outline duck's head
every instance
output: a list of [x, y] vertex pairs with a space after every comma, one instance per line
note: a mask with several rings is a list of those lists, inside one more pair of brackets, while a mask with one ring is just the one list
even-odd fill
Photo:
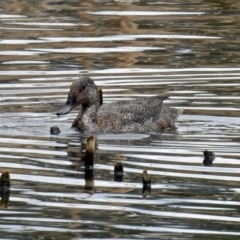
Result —
[[80, 104], [84, 107], [84, 106], [88, 106], [96, 104], [99, 104], [100, 100], [100, 98], [98, 90], [95, 84], [91, 78], [84, 76], [85, 77], [81, 77], [77, 80], [72, 83], [65, 106], [58, 112], [56, 113], [58, 116], [67, 114]]

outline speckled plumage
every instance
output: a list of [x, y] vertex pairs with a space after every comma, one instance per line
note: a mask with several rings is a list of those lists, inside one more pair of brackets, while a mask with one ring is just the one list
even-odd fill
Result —
[[79, 113], [72, 126], [77, 128], [81, 131], [99, 131], [103, 132], [110, 131], [131, 131], [142, 132], [152, 130], [159, 130], [166, 127], [174, 125], [176, 120], [183, 110], [181, 109], [176, 109], [163, 106], [163, 101], [169, 97], [166, 95], [155, 96], [151, 97], [139, 98], [135, 100], [119, 101], [101, 105], [101, 93], [93, 81], [88, 77], [81, 77], [80, 79], [73, 82], [70, 89], [65, 107], [56, 114], [61, 115], [68, 113], [79, 104], [82, 106]]

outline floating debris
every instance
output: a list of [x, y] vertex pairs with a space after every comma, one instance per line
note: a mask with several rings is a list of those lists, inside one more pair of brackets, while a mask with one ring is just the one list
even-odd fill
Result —
[[215, 161], [215, 156], [214, 152], [206, 150], [204, 151], [203, 152], [204, 156], [203, 165], [206, 166], [212, 166], [214, 159]]
[[121, 162], [117, 162], [115, 166], [114, 167], [114, 172], [119, 172], [123, 173], [124, 172], [122, 163]]
[[148, 174], [146, 169], [144, 169], [143, 172], [142, 177], [143, 185], [151, 185], [151, 176]]
[[4, 171], [1, 175], [0, 179], [0, 183], [1, 191], [4, 192], [10, 191], [10, 175], [8, 171]]
[[222, 196], [222, 201], [227, 201], [229, 199], [225, 196]]
[[85, 175], [84, 173], [85, 184], [84, 189], [89, 195], [93, 195], [94, 193], [94, 170], [92, 169], [85, 169], [84, 171]]
[[94, 172], [93, 165], [94, 167], [95, 156], [96, 140], [94, 135], [90, 135], [87, 139], [87, 142], [86, 142], [84, 155], [82, 159], [84, 162], [84, 174], [85, 184], [84, 189], [88, 194], [93, 195], [94, 193]]
[[143, 186], [142, 191], [142, 195], [144, 199], [148, 196], [147, 195], [151, 194], [151, 176], [148, 174], [146, 169], [143, 170], [142, 178]]
[[53, 126], [51, 127], [50, 128], [50, 134], [53, 135], [57, 135], [61, 132], [58, 126]]
[[123, 166], [121, 162], [117, 162], [115, 166], [114, 167], [114, 181], [118, 182], [122, 182], [123, 181], [124, 171]]
[[0, 180], [0, 192], [1, 202], [0, 200], [1, 206], [2, 208], [6, 209], [8, 208], [10, 193], [10, 175], [8, 171], [4, 171], [1, 175]]
[[95, 137], [96, 136], [92, 135], [88, 137], [85, 148], [85, 153], [83, 158], [84, 162], [84, 164], [85, 168], [92, 169], [94, 165], [95, 157], [95, 141], [96, 143]]
[[7, 209], [9, 205], [10, 193], [10, 191], [4, 192], [1, 191], [0, 194], [1, 199], [0, 202], [1, 206], [3, 209]]

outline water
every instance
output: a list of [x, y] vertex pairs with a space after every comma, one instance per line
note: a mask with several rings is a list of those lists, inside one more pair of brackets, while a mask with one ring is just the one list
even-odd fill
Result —
[[[115, 239], [239, 239], [239, 180], [240, 167], [239, 132], [239, 81], [240, 75], [239, 60], [239, 14], [240, 4], [236, 1], [149, 1], [58, 1], [50, 0], [22, 1], [18, 0], [0, 2], [0, 61], [0, 171], [9, 170], [11, 178], [11, 196], [2, 196], [0, 215], [0, 239]], [[142, 96], [152, 96], [163, 92], [172, 95], [165, 103], [175, 107], [184, 107], [185, 111], [176, 124], [176, 128], [158, 132], [112, 134], [108, 133], [97, 133], [97, 157], [92, 180], [85, 181], [81, 158], [87, 136], [69, 128], [78, 111], [59, 118], [55, 114], [65, 102], [69, 86], [82, 73], [92, 77], [97, 85], [103, 89], [104, 103], [125, 99], [132, 99]], [[142, 169], [147, 169], [152, 179], [151, 193], [144, 199], [142, 195]], [[203, 167], [202, 162], [204, 149], [215, 151], [216, 157], [213, 167]], [[114, 165], [120, 161], [124, 164], [123, 182], [114, 182]], [[62, 132], [56, 136], [50, 135], [49, 129], [57, 124]], [[85, 184], [95, 185], [92, 190], [86, 189]]]

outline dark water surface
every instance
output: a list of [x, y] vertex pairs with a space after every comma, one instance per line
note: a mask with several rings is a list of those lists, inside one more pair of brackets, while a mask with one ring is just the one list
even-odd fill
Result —
[[[115, 239], [240, 239], [240, 135], [240, 106], [240, 67], [239, 63], [240, 13], [240, 2], [235, 0], [157, 1], [112, 0], [103, 1], [50, 0], [2, 0], [0, 6], [0, 171], [9, 170], [11, 178], [11, 191], [8, 204], [7, 196], [2, 196], [0, 215], [0, 239]], [[70, 83], [81, 74], [89, 74], [103, 90], [104, 103], [124, 99], [132, 99], [142, 96], [152, 96], [166, 91], [172, 97], [165, 102], [170, 106], [185, 107], [184, 115], [179, 118], [175, 129], [167, 129], [162, 132], [130, 133], [97, 133], [97, 160], [92, 181], [93, 190], [86, 190], [81, 158], [81, 152], [88, 135], [79, 133], [69, 127], [77, 113], [77, 109], [68, 115], [59, 118], [54, 114], [64, 105]], [[147, 169], [153, 179], [151, 193], [144, 199], [142, 195], [142, 169]], [[204, 148], [213, 151], [217, 154], [213, 167], [202, 166]], [[122, 182], [115, 182], [113, 169], [118, 160], [123, 163], [125, 173]], [[52, 125], [58, 125], [62, 131], [58, 136], [48, 134]]]

